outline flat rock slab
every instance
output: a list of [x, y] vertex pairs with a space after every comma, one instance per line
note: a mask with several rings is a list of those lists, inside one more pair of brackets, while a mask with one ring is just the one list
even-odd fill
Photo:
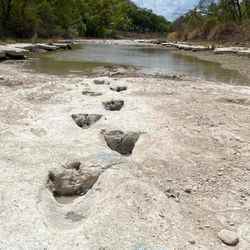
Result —
[[236, 233], [228, 230], [223, 229], [225, 230], [221, 230], [218, 234], [219, 239], [225, 244], [229, 246], [235, 246], [239, 243], [239, 239]]
[[205, 51], [213, 49], [211, 48], [213, 47], [198, 45], [185, 44], [179, 43], [174, 43], [168, 42], [170, 43], [162, 43], [162, 45], [166, 47], [170, 47], [186, 50], [195, 51], [193, 52], [198, 51]]
[[5, 53], [7, 57], [20, 59], [24, 59], [26, 54], [28, 54], [29, 51], [24, 49], [17, 48], [10, 46], [0, 46], [0, 51], [4, 52]]
[[246, 56], [250, 56], [250, 49], [244, 49], [246, 50], [237, 51], [237, 55]]
[[58, 49], [58, 47], [53, 45], [43, 44], [37, 44], [38, 48], [41, 49], [48, 51], [54, 51]]
[[94, 124], [102, 118], [102, 115], [96, 114], [74, 114], [73, 113], [72, 118], [79, 127], [87, 129], [88, 128]]
[[37, 45], [36, 44], [28, 43], [14, 43], [16, 44], [11, 44], [9, 45], [10, 47], [22, 49], [31, 51], [37, 48]]
[[224, 47], [222, 48], [218, 48], [214, 49], [214, 53], [217, 54], [232, 54], [237, 53], [241, 51], [247, 49], [243, 47]]
[[50, 45], [55, 46], [62, 49], [72, 49], [72, 46], [70, 44], [66, 43], [54, 43]]
[[110, 100], [112, 101], [104, 102], [103, 101], [103, 105], [106, 110], [113, 111], [120, 111], [124, 105], [124, 101], [122, 100]]
[[140, 136], [140, 133], [132, 132], [125, 133], [121, 131], [117, 130], [112, 131], [107, 132], [105, 131], [103, 132], [104, 138], [108, 146], [113, 150], [123, 155], [128, 155], [132, 154], [134, 147]]

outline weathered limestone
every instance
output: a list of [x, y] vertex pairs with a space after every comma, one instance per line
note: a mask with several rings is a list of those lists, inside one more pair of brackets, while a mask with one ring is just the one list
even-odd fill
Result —
[[250, 49], [244, 49], [236, 52], [238, 56], [239, 55], [242, 56], [246, 56], [250, 57]]
[[72, 48], [71, 44], [65, 43], [53, 43], [50, 45], [55, 46], [61, 49], [72, 49]]
[[125, 133], [121, 131], [117, 130], [113, 130], [115, 131], [108, 131], [110, 132], [103, 131], [104, 138], [108, 146], [113, 150], [118, 152], [123, 155], [128, 155], [132, 154], [134, 147], [140, 136], [140, 133], [132, 132]]
[[245, 50], [245, 48], [243, 47], [225, 47], [221, 48], [215, 48], [214, 51], [215, 54], [232, 54], [237, 53], [243, 50]]
[[73, 113], [72, 118], [79, 127], [84, 128], [88, 128], [94, 124], [102, 118], [102, 115], [96, 114], [74, 114]]
[[162, 43], [161, 45], [165, 46], [166, 47], [171, 47], [179, 49], [181, 49], [189, 51], [204, 51], [211, 50], [212, 48], [207, 46], [197, 45], [192, 45], [181, 43], [174, 43], [168, 42], [170, 43]]
[[58, 47], [53, 45], [43, 44], [39, 43], [41, 44], [37, 44], [37, 46], [39, 49], [43, 49], [47, 51], [54, 51], [58, 49]]
[[27, 50], [32, 51], [37, 48], [37, 45], [36, 44], [26, 43], [16, 43], [8, 45], [8, 46], [15, 48], [17, 48]]
[[26, 54], [28, 53], [28, 50], [17, 48], [16, 48], [12, 46], [7, 45], [5, 46], [0, 46], [0, 52], [1, 50], [4, 54], [5, 52], [6, 57], [7, 57], [15, 59], [24, 59]]

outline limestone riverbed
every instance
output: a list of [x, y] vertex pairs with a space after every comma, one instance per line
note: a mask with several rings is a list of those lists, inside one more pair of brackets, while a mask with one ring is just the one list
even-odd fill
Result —
[[[209, 249], [233, 249], [248, 250], [250, 244], [250, 86], [234, 86], [202, 80], [198, 80], [145, 77], [114, 76], [97, 77], [73, 75], [69, 76], [55, 76], [24, 71], [21, 64], [1, 63], [0, 68], [0, 226], [0, 249], [41, 249], [128, 250]], [[118, 102], [123, 104], [121, 108], [105, 108], [105, 103], [111, 103], [114, 107]], [[120, 88], [124, 91], [113, 91]]]

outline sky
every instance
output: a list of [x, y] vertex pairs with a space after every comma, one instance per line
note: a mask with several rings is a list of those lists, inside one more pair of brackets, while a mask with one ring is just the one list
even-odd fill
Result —
[[151, 9], [157, 14], [165, 16], [168, 20], [172, 21], [181, 15], [194, 7], [199, 1], [197, 0], [131, 0], [133, 1], [139, 6], [145, 8]]

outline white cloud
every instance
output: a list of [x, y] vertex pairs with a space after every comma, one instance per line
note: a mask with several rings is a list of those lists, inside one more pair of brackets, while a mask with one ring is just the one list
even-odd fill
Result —
[[190, 9], [196, 4], [197, 4], [198, 0], [133, 0], [137, 5], [142, 7], [151, 9], [156, 13], [165, 16], [167, 19], [172, 20], [176, 18]]

